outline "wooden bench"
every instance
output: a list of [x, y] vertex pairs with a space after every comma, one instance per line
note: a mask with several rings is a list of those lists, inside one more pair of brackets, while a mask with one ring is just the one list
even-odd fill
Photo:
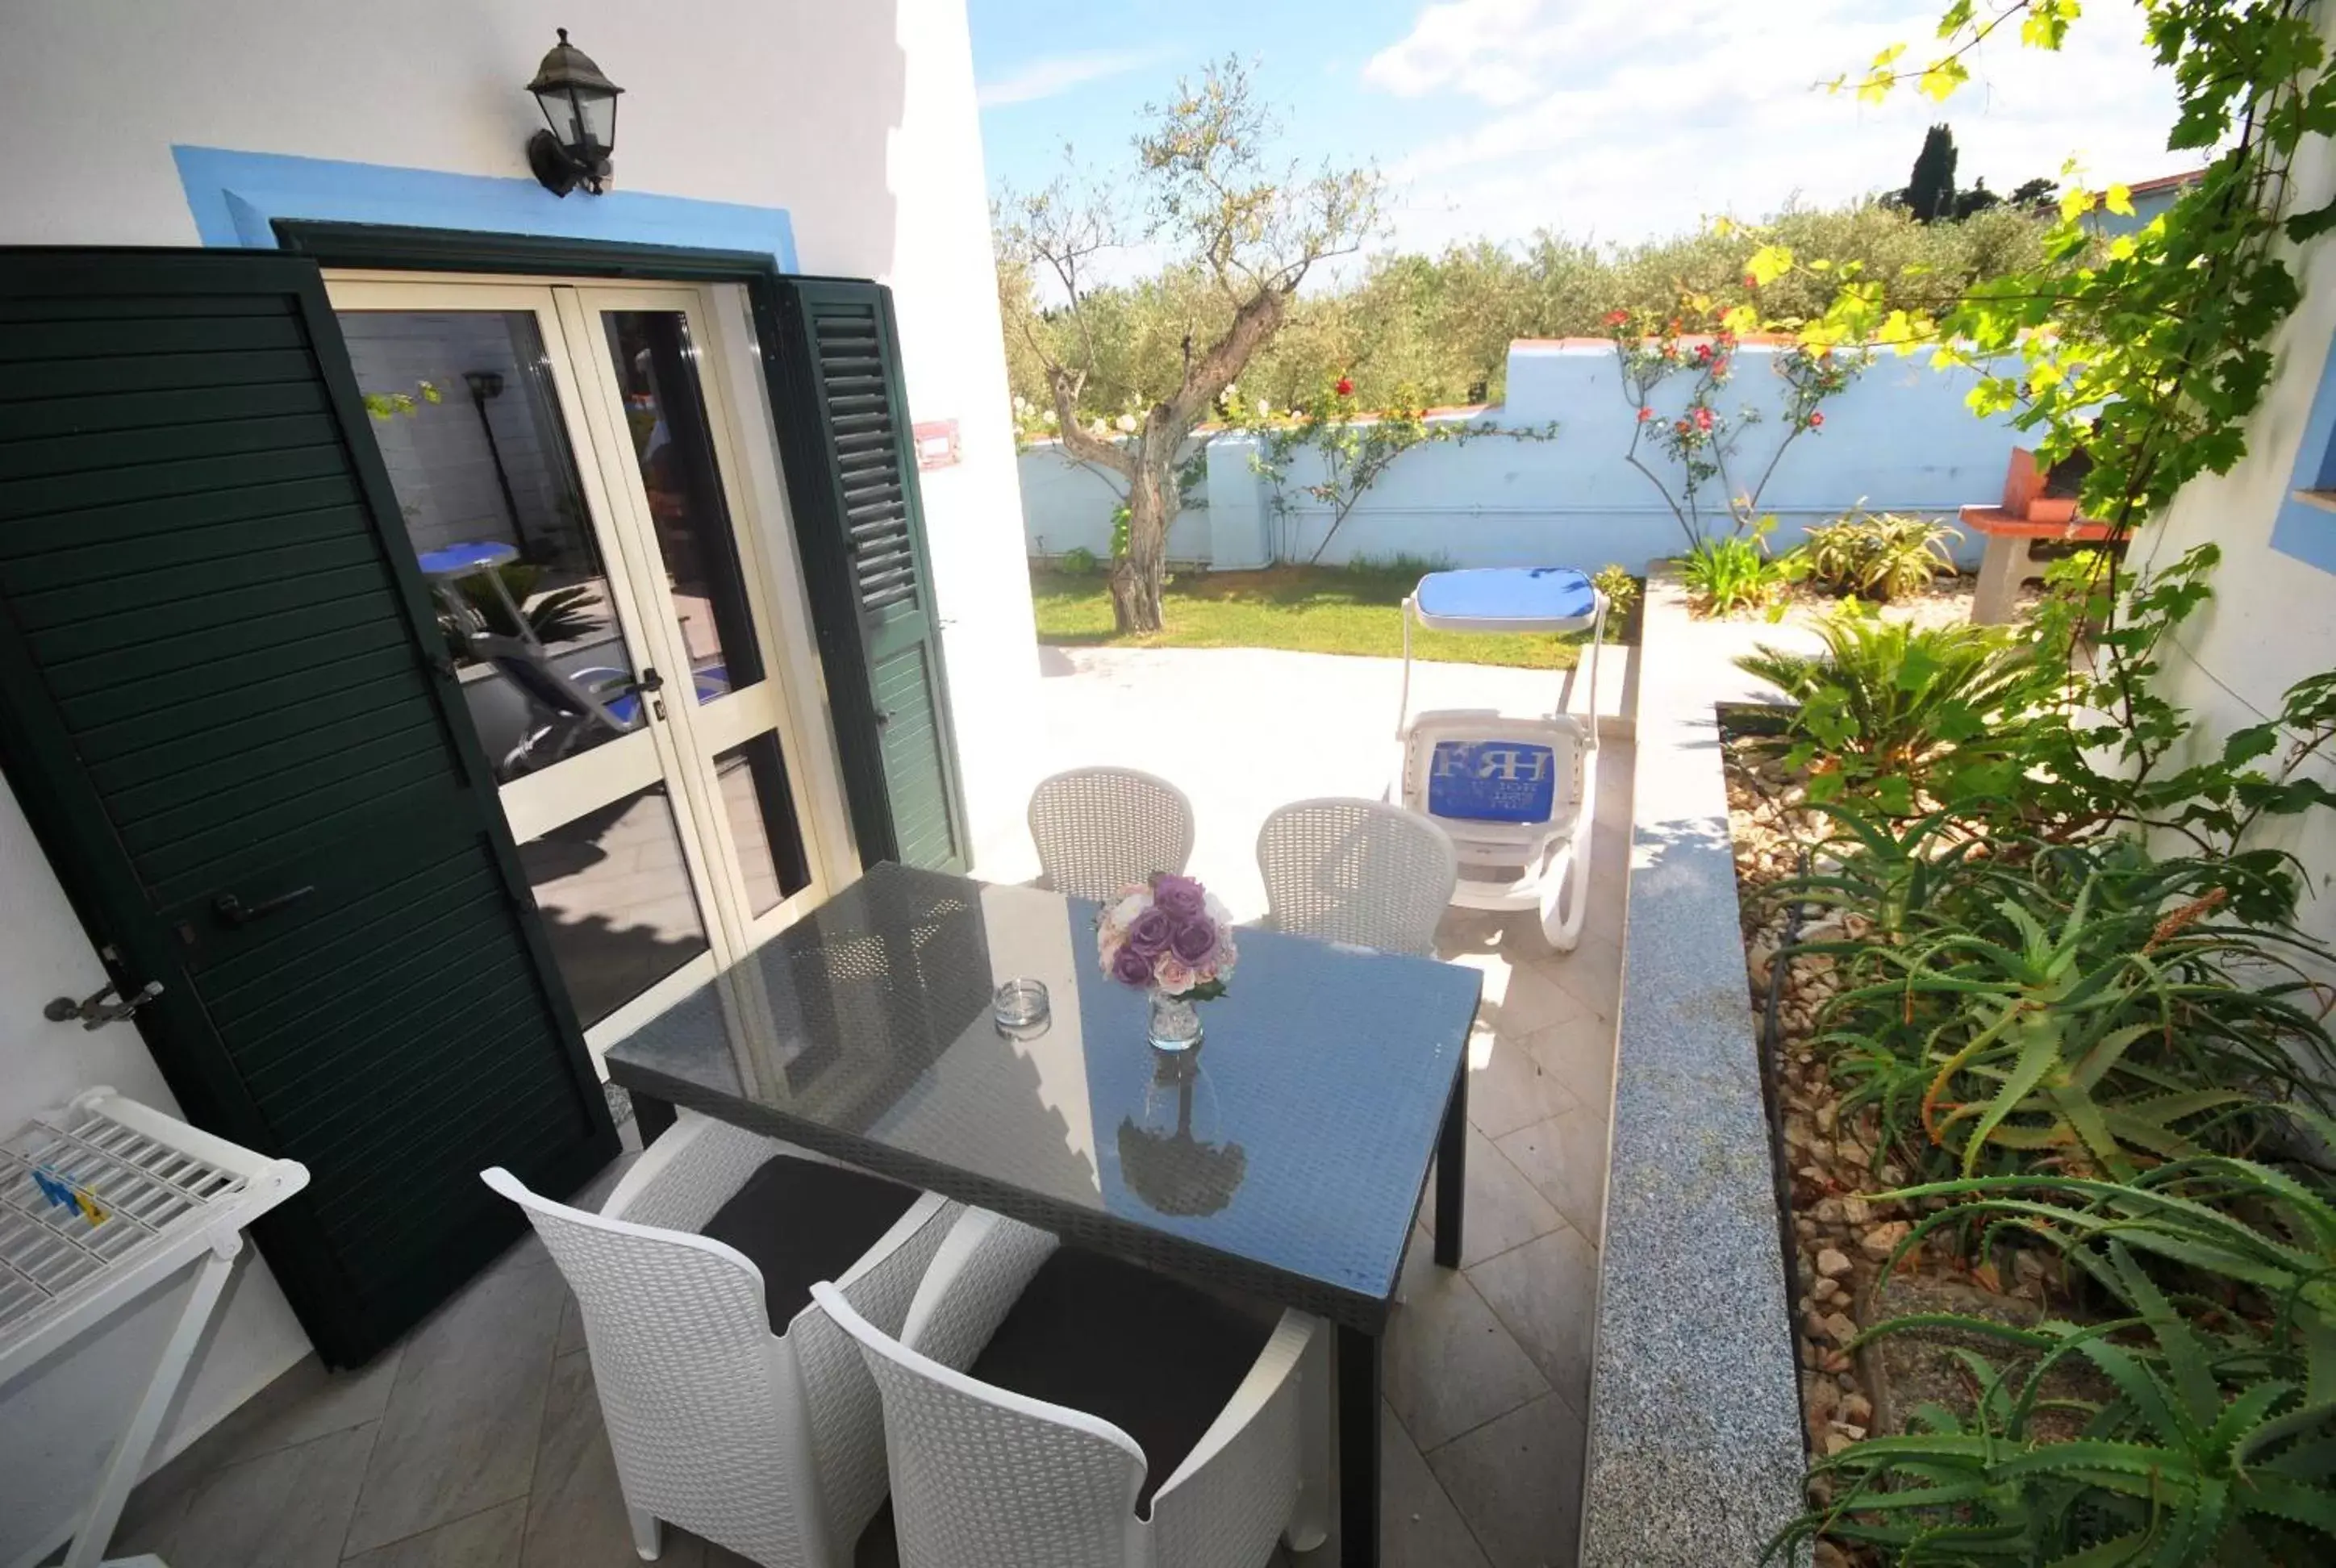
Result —
[[1986, 544], [1979, 570], [1971, 619], [1976, 624], [1998, 624], [2011, 620], [2018, 592], [2022, 584], [2041, 571], [2031, 555], [2035, 542], [2102, 543], [2111, 540], [2113, 531], [2108, 524], [2080, 519], [2060, 521], [2039, 521], [2018, 516], [2000, 506], [1965, 505], [1958, 511], [1962, 525], [1985, 536]]

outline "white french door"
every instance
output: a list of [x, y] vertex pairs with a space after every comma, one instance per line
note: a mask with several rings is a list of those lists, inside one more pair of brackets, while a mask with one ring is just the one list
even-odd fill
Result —
[[791, 579], [770, 557], [781, 531], [760, 523], [749, 501], [741, 429], [719, 375], [721, 313], [697, 286], [446, 279], [369, 275], [332, 278], [329, 288], [414, 550], [549, 933], [562, 979], [597, 1051], [820, 901], [831, 881], [815, 831], [816, 792], [833, 789], [824, 748], [811, 749], [791, 694], [777, 608]]

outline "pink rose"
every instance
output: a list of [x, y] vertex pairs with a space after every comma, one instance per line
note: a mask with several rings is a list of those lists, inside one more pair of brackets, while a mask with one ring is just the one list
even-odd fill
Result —
[[1153, 982], [1159, 989], [1173, 995], [1181, 995], [1197, 983], [1199, 978], [1192, 968], [1172, 953], [1162, 955], [1154, 969]]

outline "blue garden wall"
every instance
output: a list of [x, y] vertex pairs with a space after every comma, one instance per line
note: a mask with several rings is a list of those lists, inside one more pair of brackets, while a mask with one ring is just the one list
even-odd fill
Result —
[[[1448, 558], [1456, 566], [1624, 563], [1634, 570], [1683, 548], [1681, 529], [1648, 480], [1623, 461], [1635, 421], [1611, 346], [1602, 341], [1519, 342], [1510, 348], [1507, 403], [1480, 416], [1515, 429], [1559, 424], [1553, 442], [1492, 438], [1420, 447], [1398, 459], [1358, 503], [1323, 555], [1326, 562], [1396, 554]], [[2007, 420], [1976, 418], [1964, 402], [1977, 374], [1966, 368], [1935, 369], [1922, 355], [1881, 357], [1845, 392], [1824, 404], [1825, 424], [1786, 450], [1762, 497], [1762, 511], [1776, 515], [1778, 548], [1863, 502], [1869, 509], [1951, 517], [1961, 504], [1998, 501], [2010, 450], [2022, 442]], [[1231, 570], [1311, 556], [1329, 527], [1329, 514], [1304, 492], [1319, 476], [1300, 461], [1281, 490], [1289, 508], [1277, 515], [1271, 487], [1251, 468], [1249, 437], [1222, 435], [1209, 445], [1206, 507], [1183, 511], [1170, 531], [1170, 560]], [[1032, 555], [1057, 556], [1076, 547], [1106, 555], [1116, 491], [1094, 472], [1067, 464], [1050, 443], [1020, 457], [1027, 541]], [[1746, 430], [1730, 469], [1744, 484], [1766, 464], [1782, 433], [1783, 382], [1773, 372], [1776, 349], [1746, 345], [1718, 407], [1758, 410], [1765, 417]], [[1964, 564], [1976, 563], [1982, 541], [1966, 538], [1955, 551]], [[1667, 390], [1681, 400], [1688, 391], [1683, 375]], [[1664, 472], [1662, 459], [1644, 451], [1644, 461]]]

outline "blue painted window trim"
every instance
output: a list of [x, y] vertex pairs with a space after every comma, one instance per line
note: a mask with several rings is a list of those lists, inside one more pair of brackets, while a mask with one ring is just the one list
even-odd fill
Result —
[[2336, 487], [2336, 345], [2332, 347], [2322, 366], [2317, 392], [2284, 489], [2270, 541], [2273, 550], [2329, 572], [2336, 574], [2336, 513], [2295, 498], [2295, 490]]
[[769, 253], [783, 272], [799, 272], [790, 217], [785, 209], [617, 190], [601, 196], [556, 197], [530, 179], [489, 177], [286, 155], [180, 145], [171, 150], [201, 242], [208, 248], [277, 248], [276, 219], [347, 222]]

